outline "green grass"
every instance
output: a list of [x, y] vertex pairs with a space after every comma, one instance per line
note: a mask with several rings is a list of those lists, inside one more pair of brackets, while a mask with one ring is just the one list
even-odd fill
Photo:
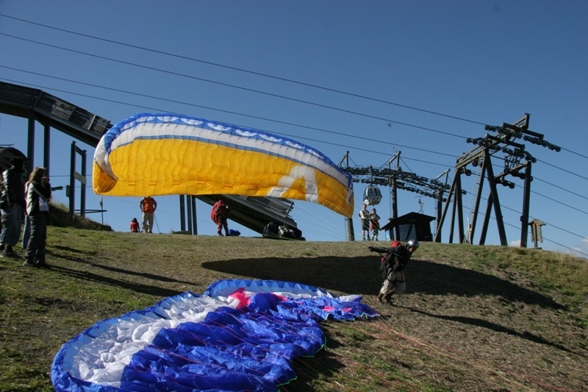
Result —
[[407, 293], [397, 298], [393, 307], [380, 305], [375, 298], [380, 285], [377, 256], [367, 249], [368, 242], [305, 242], [268, 240], [259, 238], [191, 236], [179, 234], [153, 234], [115, 233], [88, 222], [78, 222], [78, 228], [59, 224], [48, 229], [48, 259], [52, 269], [23, 268], [16, 259], [0, 258], [0, 391], [51, 391], [50, 370], [53, 358], [63, 344], [98, 321], [150, 306], [165, 297], [187, 291], [201, 293], [215, 280], [227, 278], [270, 279], [293, 281], [314, 285], [338, 294], [361, 294], [366, 303], [380, 312], [380, 318], [343, 323], [328, 321], [323, 323], [327, 338], [327, 346], [313, 357], [295, 360], [298, 379], [282, 387], [282, 391], [375, 391], [582, 390], [588, 383], [588, 300], [588, 261], [542, 250], [456, 244], [423, 243], [407, 268]]

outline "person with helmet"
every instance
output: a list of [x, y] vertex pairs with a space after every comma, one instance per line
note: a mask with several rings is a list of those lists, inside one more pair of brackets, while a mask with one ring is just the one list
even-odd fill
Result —
[[377, 296], [380, 303], [385, 302], [391, 305], [391, 298], [394, 293], [400, 294], [404, 292], [406, 288], [404, 270], [413, 253], [418, 249], [419, 245], [417, 240], [411, 239], [404, 245], [397, 241], [393, 242], [390, 248], [373, 247], [369, 247], [370, 251], [381, 253], [381, 261], [380, 270], [384, 280], [381, 288]]

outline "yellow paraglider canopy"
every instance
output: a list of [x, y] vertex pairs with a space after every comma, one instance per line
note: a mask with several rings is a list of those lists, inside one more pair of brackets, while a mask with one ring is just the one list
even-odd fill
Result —
[[353, 214], [353, 192], [351, 176], [317, 150], [296, 141], [262, 131], [191, 117], [172, 114], [138, 114], [116, 125], [103, 136], [95, 151], [93, 169], [93, 189], [96, 194], [118, 196], [170, 195], [175, 194], [203, 195], [222, 194], [277, 197], [309, 201], [323, 205], [342, 215], [349, 217]]

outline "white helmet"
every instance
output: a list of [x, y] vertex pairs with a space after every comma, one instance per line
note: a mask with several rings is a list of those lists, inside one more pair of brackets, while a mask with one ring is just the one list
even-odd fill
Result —
[[419, 245], [418, 241], [413, 239], [412, 239], [407, 242], [407, 248], [414, 248], [415, 250], [418, 249]]

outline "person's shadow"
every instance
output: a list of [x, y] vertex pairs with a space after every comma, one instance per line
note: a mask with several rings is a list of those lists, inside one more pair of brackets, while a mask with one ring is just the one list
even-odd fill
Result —
[[[319, 287], [337, 294], [342, 293], [374, 296], [380, 288], [382, 280], [379, 270], [380, 261], [374, 256], [345, 258], [337, 257], [299, 258], [283, 258], [245, 259], [209, 262], [203, 263], [203, 267], [228, 274], [255, 279], [268, 279], [295, 282]], [[518, 301], [558, 309], [564, 308], [548, 296], [522, 287], [497, 277], [466, 269], [415, 259], [411, 259], [405, 270], [407, 281], [407, 293], [421, 293], [431, 295], [451, 295], [472, 297], [481, 295], [492, 296], [500, 296], [509, 301]]]

